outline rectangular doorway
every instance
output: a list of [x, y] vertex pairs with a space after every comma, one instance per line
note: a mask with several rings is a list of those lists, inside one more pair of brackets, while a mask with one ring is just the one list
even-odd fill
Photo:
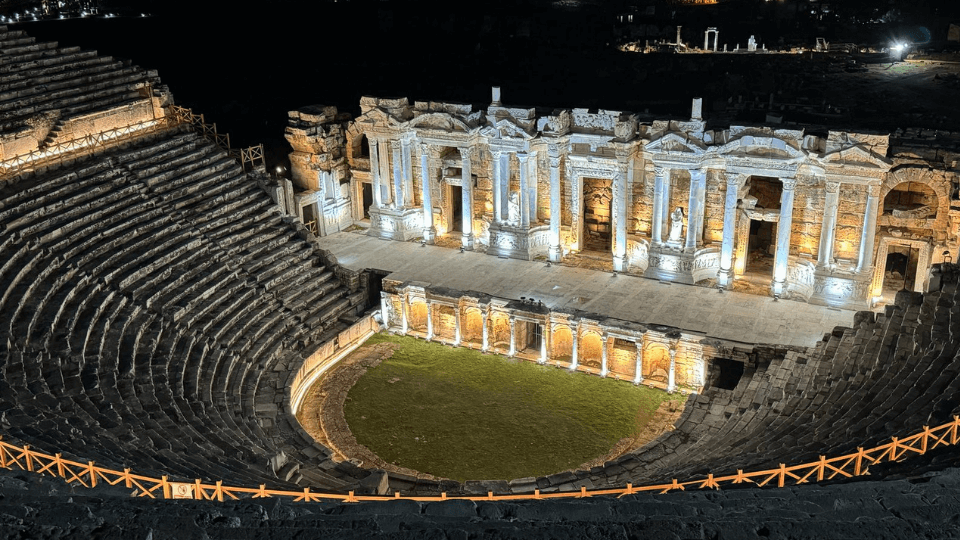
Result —
[[447, 207], [451, 214], [447, 216], [449, 225], [448, 232], [463, 232], [462, 219], [462, 187], [455, 185], [448, 185], [448, 203]]
[[371, 206], [373, 205], [373, 188], [371, 183], [364, 182], [360, 185], [362, 185], [362, 197], [363, 219], [369, 219], [370, 217], [369, 211]]
[[589, 251], [608, 252], [612, 251], [612, 231], [611, 216], [612, 184], [611, 180], [583, 178], [583, 249]]

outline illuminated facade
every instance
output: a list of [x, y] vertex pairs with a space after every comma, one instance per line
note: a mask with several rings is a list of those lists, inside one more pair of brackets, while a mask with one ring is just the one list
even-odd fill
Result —
[[363, 97], [361, 115], [351, 121], [331, 107], [293, 111], [286, 136], [293, 146], [294, 211], [320, 235], [358, 224], [369, 225], [368, 234], [399, 241], [456, 238], [464, 249], [478, 249], [495, 256], [560, 262], [572, 253], [606, 253], [613, 270], [663, 280], [744, 290], [838, 307], [864, 309], [881, 298], [886, 287], [926, 289], [930, 266], [957, 251], [956, 161], [928, 159], [914, 151], [891, 149], [891, 136], [833, 131], [812, 135], [801, 129], [735, 126], [708, 130], [695, 99], [690, 120], [641, 121], [635, 115], [618, 111], [575, 109], [539, 114], [536, 109], [504, 107], [496, 87], [489, 108], [476, 110], [468, 105]]

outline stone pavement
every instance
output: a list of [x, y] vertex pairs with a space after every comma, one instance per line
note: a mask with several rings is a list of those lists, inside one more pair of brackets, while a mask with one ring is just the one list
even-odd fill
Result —
[[340, 264], [355, 270], [370, 268], [391, 272], [390, 279], [401, 281], [419, 281], [465, 291], [470, 290], [510, 299], [532, 297], [552, 308], [578, 309], [628, 321], [673, 326], [688, 331], [731, 342], [812, 346], [836, 326], [852, 326], [854, 312], [728, 291], [720, 293], [715, 289], [657, 281], [638, 277], [556, 265], [548, 267], [542, 262], [502, 259], [477, 252], [467, 252], [409, 242], [387, 241], [357, 233], [340, 232], [319, 239], [320, 246], [332, 252]]

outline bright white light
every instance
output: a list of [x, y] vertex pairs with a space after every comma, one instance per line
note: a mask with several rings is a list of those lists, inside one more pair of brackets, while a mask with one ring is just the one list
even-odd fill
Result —
[[894, 52], [900, 52], [904, 49], [904, 45], [899, 43], [895, 43], [891, 48]]

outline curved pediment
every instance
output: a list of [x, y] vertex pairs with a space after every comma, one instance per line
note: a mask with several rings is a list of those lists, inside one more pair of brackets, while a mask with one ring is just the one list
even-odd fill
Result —
[[788, 141], [777, 137], [764, 135], [744, 135], [718, 148], [717, 153], [723, 156], [732, 156], [765, 159], [778, 159], [801, 160], [807, 157], [803, 151], [796, 148]]
[[669, 132], [645, 145], [644, 149], [649, 152], [655, 152], [670, 153], [677, 152], [685, 154], [699, 156], [706, 153], [706, 147], [703, 142], [698, 139], [689, 137], [686, 133]]
[[886, 171], [891, 167], [892, 163], [883, 157], [859, 145], [855, 145], [830, 152], [824, 155], [820, 160], [824, 165], [833, 165], [862, 167]]
[[528, 140], [534, 138], [534, 134], [530, 133], [521, 126], [506, 118], [498, 120], [491, 125], [481, 130], [481, 134], [492, 139], [521, 139]]
[[434, 112], [419, 115], [407, 122], [405, 127], [410, 128], [431, 129], [452, 132], [458, 132], [469, 133], [471, 130], [470, 126], [462, 120], [448, 113]]

